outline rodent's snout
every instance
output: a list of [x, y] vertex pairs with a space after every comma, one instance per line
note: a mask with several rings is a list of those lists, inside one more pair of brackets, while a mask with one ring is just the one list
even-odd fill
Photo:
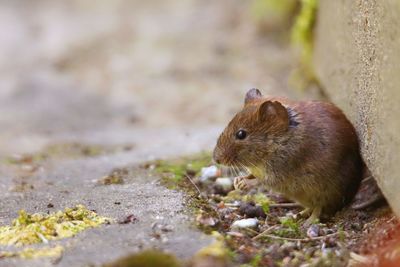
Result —
[[216, 152], [214, 149], [213, 158], [213, 162], [217, 164], [220, 164], [221, 162], [220, 158], [218, 157]]
[[217, 164], [221, 164], [222, 160], [221, 158], [222, 158], [221, 152], [220, 149], [219, 149], [216, 147], [213, 152], [213, 161]]

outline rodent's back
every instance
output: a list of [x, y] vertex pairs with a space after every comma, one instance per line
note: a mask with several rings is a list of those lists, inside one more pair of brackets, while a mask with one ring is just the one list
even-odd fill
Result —
[[[316, 172], [321, 184], [327, 195], [332, 194], [332, 198], [337, 197], [334, 191], [340, 192], [341, 199], [332, 200], [328, 200], [323, 212], [326, 213], [332, 213], [344, 206], [350, 203], [356, 193], [362, 178], [363, 162], [360, 153], [357, 135], [354, 127], [339, 108], [328, 102], [312, 101], [293, 103], [293, 109], [302, 114], [302, 121], [304, 129], [304, 142], [308, 144], [311, 157], [310, 168]], [[314, 183], [315, 181], [309, 181]]]

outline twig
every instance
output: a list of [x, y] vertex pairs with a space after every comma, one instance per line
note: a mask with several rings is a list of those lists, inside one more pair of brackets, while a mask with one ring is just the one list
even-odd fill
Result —
[[250, 228], [244, 228], [243, 230], [253, 234], [256, 235], [258, 234], [258, 232]]
[[328, 234], [328, 235], [311, 238], [288, 238], [274, 235], [268, 234], [264, 234], [263, 237], [265, 237], [278, 240], [283, 240], [297, 242], [297, 241], [302, 242], [308, 242], [322, 240], [328, 237], [335, 236], [339, 233], [334, 233], [332, 234]]
[[269, 205], [270, 208], [277, 208], [281, 207], [288, 208], [303, 207], [300, 204], [296, 203], [274, 203]]
[[365, 177], [362, 181], [362, 183], [365, 183], [374, 178], [373, 176], [367, 176], [369, 177]]
[[276, 225], [274, 225], [270, 227], [265, 230], [261, 233], [253, 237], [252, 239], [255, 240], [259, 239], [259, 238], [264, 236], [264, 235], [268, 234], [272, 231], [276, 229], [278, 226]]
[[200, 197], [202, 197], [202, 193], [198, 187], [188, 175], [185, 175], [186, 178], [187, 176], [187, 178], [193, 185], [198, 192]]
[[235, 207], [236, 208], [240, 206], [240, 204], [230, 203], [224, 203], [225, 206], [230, 207]]
[[245, 236], [241, 233], [239, 232], [235, 232], [231, 231], [229, 232], [228, 232], [225, 234], [236, 237], [240, 237], [240, 238]]

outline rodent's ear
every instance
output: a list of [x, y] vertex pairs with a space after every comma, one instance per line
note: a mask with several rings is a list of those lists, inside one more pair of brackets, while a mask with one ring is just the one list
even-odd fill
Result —
[[262, 98], [262, 94], [261, 93], [258, 89], [254, 88], [251, 89], [246, 93], [245, 98], [245, 105], [252, 101], [253, 100], [260, 98]]
[[279, 102], [277, 101], [271, 102], [273, 101], [266, 101], [262, 103], [258, 109], [257, 114], [259, 120], [262, 121], [272, 120], [276, 126], [288, 127], [289, 123], [289, 117], [287, 109]]

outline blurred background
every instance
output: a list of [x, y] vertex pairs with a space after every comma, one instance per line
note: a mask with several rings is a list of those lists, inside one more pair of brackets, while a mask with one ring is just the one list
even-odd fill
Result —
[[[34, 151], [50, 139], [80, 138], [89, 133], [130, 129], [181, 127], [223, 126], [242, 105], [244, 93], [250, 88], [257, 87], [266, 94], [283, 95], [299, 98], [304, 97], [304, 83], [293, 78], [299, 63], [290, 40], [291, 30], [300, 8], [298, 1], [255, 0], [251, 1], [167, 0], [130, 1], [126, 0], [72, 1], [39, 0], [35, 1], [2, 1], [0, 7], [0, 102], [0, 154]], [[307, 90], [307, 97], [319, 97], [318, 90]]]
[[[207, 243], [203, 235], [188, 226], [182, 210], [187, 203], [181, 193], [158, 186], [156, 177], [142, 174], [137, 168], [150, 160], [165, 159], [213, 149], [218, 135], [230, 119], [242, 106], [245, 92], [255, 86], [265, 94], [301, 99], [329, 99], [341, 108], [355, 126], [360, 140], [363, 158], [396, 214], [400, 214], [399, 174], [400, 122], [396, 116], [400, 99], [398, 67], [400, 62], [400, 5], [398, 0], [366, 1], [292, 0], [229, 0], [223, 1], [201, 0], [99, 0], [95, 1], [73, 0], [2, 0], [0, 7], [0, 226], [10, 224], [21, 208], [31, 212], [42, 212], [81, 204], [111, 218], [120, 218], [133, 212], [140, 219], [128, 228], [116, 224], [79, 236], [65, 250], [60, 266], [86, 266], [92, 262], [100, 264], [152, 243], [153, 223], [165, 218], [180, 231], [171, 231], [169, 243], [162, 244], [180, 257], [189, 257]], [[125, 169], [131, 170], [124, 185], [100, 187], [96, 181]], [[51, 266], [42, 264], [49, 259], [32, 262], [12, 258], [2, 266]]]

